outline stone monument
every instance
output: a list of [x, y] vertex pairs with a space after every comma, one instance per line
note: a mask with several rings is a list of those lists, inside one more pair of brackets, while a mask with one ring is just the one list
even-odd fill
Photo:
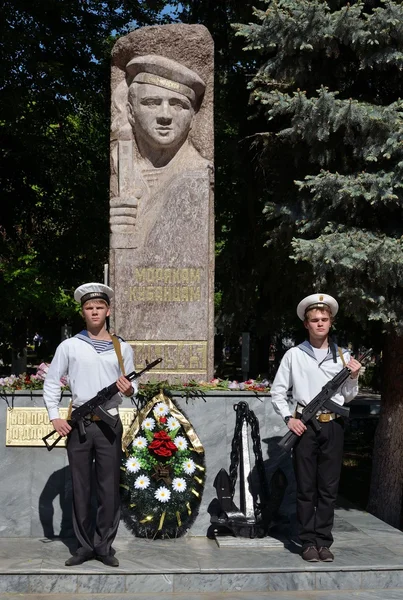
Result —
[[145, 361], [161, 356], [163, 360], [161, 367], [152, 376], [172, 381], [211, 378], [213, 373], [214, 240], [213, 191], [213, 41], [207, 29], [200, 25], [175, 24], [140, 28], [117, 40], [112, 53], [112, 87], [110, 236], [110, 283], [115, 290], [112, 328], [134, 347], [136, 370], [144, 366]]

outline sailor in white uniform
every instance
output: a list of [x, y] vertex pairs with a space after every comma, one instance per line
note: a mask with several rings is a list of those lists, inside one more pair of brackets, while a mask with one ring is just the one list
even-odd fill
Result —
[[[113, 415], [117, 415], [123, 396], [131, 396], [137, 392], [136, 382], [128, 382], [123, 373], [134, 371], [133, 352], [130, 346], [119, 337], [114, 342], [106, 327], [106, 320], [110, 313], [110, 302], [114, 291], [108, 286], [98, 283], [89, 283], [76, 288], [74, 295], [75, 300], [81, 303], [86, 328], [75, 336], [62, 342], [57, 349], [48, 371], [44, 385], [44, 401], [54, 428], [61, 435], [68, 436], [67, 449], [71, 472], [73, 492], [73, 523], [79, 549], [65, 562], [66, 566], [75, 566], [95, 557], [108, 566], [118, 566], [119, 562], [111, 550], [112, 543], [116, 535], [120, 518], [120, 497], [119, 492], [122, 427], [121, 421], [113, 428], [94, 416], [86, 421], [86, 434], [84, 438], [80, 434], [78, 428], [71, 428], [67, 420], [60, 418], [58, 407], [61, 396], [60, 378], [67, 375], [72, 395], [72, 410], [94, 397], [98, 391], [117, 381], [119, 393], [112, 397], [103, 407]], [[96, 493], [98, 502], [95, 530], [91, 521], [91, 485], [93, 462], [95, 466]]]
[[[312, 294], [301, 301], [297, 308], [297, 313], [308, 332], [308, 340], [286, 352], [279, 367], [271, 389], [271, 395], [274, 408], [282, 417], [290, 430], [300, 437], [293, 450], [294, 467], [297, 484], [297, 516], [299, 535], [302, 546], [302, 558], [310, 562], [322, 561], [331, 562], [335, 558], [329, 548], [333, 541], [332, 530], [334, 518], [334, 509], [341, 471], [344, 435], [343, 419], [336, 413], [330, 413], [326, 410], [316, 416], [322, 429], [317, 432], [310, 423], [303, 425], [299, 416], [303, 408], [321, 391], [322, 387], [347, 365], [351, 371], [350, 377], [331, 399], [341, 405], [352, 400], [358, 394], [358, 376], [361, 366], [359, 362], [350, 356], [348, 351], [329, 341], [329, 331], [338, 309], [338, 303], [332, 296], [325, 294]], [[296, 404], [296, 411], [293, 416], [286, 398], [291, 389], [293, 400]]]

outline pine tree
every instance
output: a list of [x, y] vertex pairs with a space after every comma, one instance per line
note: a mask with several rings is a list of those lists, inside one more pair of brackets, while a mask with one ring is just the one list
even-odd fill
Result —
[[251, 84], [251, 100], [267, 118], [267, 128], [258, 138], [263, 169], [273, 175], [265, 209], [268, 220], [273, 224], [272, 243], [277, 241], [284, 230], [292, 231], [291, 253], [293, 261], [311, 268], [311, 287], [333, 293], [340, 299], [345, 314], [365, 331], [370, 331], [373, 323], [382, 327], [384, 373], [381, 417], [376, 434], [369, 510], [390, 524], [401, 527], [403, 500], [403, 201], [403, 81], [403, 2], [371, 1], [276, 0], [267, 2], [267, 11], [254, 10], [255, 22], [248, 25], [236, 25], [237, 33], [247, 39], [247, 50], [259, 51], [262, 63]]
[[[242, 51], [243, 40], [235, 35], [231, 22], [248, 20], [254, 6], [265, 7], [263, 0], [189, 0], [179, 3], [183, 11], [178, 14], [184, 22], [205, 24], [213, 37], [215, 48], [215, 204], [216, 255], [215, 274], [216, 303], [215, 307], [216, 339], [215, 359], [218, 375], [237, 379], [236, 364], [240, 365], [239, 339], [242, 331], [250, 331], [250, 374], [269, 375], [269, 349], [272, 342], [281, 343], [281, 338], [293, 335], [298, 324], [288, 317], [289, 291], [280, 292], [272, 282], [280, 279], [290, 252], [284, 248], [283, 256], [274, 247], [265, 245], [269, 225], [263, 215], [265, 179], [258, 170], [259, 152], [250, 147], [250, 139], [265, 125], [264, 115], [251, 119], [247, 104], [249, 93], [246, 86], [256, 70], [256, 53]], [[287, 263], [287, 269], [294, 274], [295, 303], [299, 297], [298, 286], [301, 269]], [[219, 362], [223, 352], [219, 347], [224, 340], [233, 350], [232, 361]], [[282, 316], [281, 323], [278, 315], [281, 310]]]

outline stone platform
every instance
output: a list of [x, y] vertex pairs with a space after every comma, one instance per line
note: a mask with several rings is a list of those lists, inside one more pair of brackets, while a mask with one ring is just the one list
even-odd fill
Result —
[[[6, 446], [6, 420], [9, 407], [19, 408], [44, 407], [42, 392], [31, 395], [21, 393], [0, 403], [0, 461], [0, 506], [0, 538], [34, 538], [59, 536], [66, 537], [73, 535], [71, 512], [72, 497], [70, 474], [66, 449], [57, 447], [49, 453], [43, 444], [37, 447]], [[291, 458], [280, 451], [276, 443], [287, 430], [282, 420], [274, 411], [268, 394], [220, 392], [208, 393], [201, 397], [186, 398], [178, 395], [174, 396], [177, 406], [190, 420], [205, 449], [205, 486], [198, 514], [189, 532], [191, 536], [205, 536], [210, 525], [209, 505], [216, 496], [214, 479], [221, 468], [229, 469], [231, 448], [236, 416], [234, 405], [245, 400], [259, 419], [263, 458], [268, 480], [279, 465], [286, 475], [288, 482], [281, 511], [284, 516], [294, 513], [295, 486]], [[122, 523], [118, 536], [132, 539], [132, 534]], [[70, 400], [70, 394], [65, 394], [61, 403], [61, 407], [67, 407]], [[133, 409], [133, 419], [135, 407], [125, 398], [122, 408]], [[251, 455], [252, 467], [256, 463]]]
[[[122, 523], [114, 546], [121, 563], [118, 569], [108, 568], [94, 560], [74, 568], [65, 568], [64, 563], [74, 543], [68, 536], [72, 534], [71, 517], [71, 488], [66, 452], [61, 448], [48, 453], [44, 447], [5, 447], [5, 425], [0, 428], [0, 570], [0, 600], [22, 598], [28, 600], [161, 600], [321, 600], [345, 600], [352, 598], [363, 600], [403, 600], [403, 533], [342, 501], [336, 513], [334, 550], [336, 555], [335, 563], [306, 564], [300, 559], [298, 546], [288, 540], [293, 537], [295, 518], [295, 488], [290, 457], [280, 454], [276, 443], [285, 431], [284, 424], [274, 412], [268, 395], [220, 392], [206, 394], [205, 398], [175, 398], [180, 408], [190, 418], [206, 450], [206, 485], [198, 516], [186, 537], [175, 540], [154, 541], [134, 538]], [[245, 399], [259, 418], [264, 463], [268, 477], [280, 466], [285, 472], [289, 482], [280, 511], [280, 526], [274, 533], [277, 544], [271, 544], [267, 538], [257, 541], [220, 539], [220, 545], [205, 537], [210, 523], [208, 507], [215, 494], [213, 481], [220, 467], [228, 468], [235, 421], [234, 404]], [[29, 396], [20, 394], [8, 399], [10, 406], [43, 406], [41, 392]], [[368, 418], [368, 399], [363, 397], [357, 418]], [[0, 401], [0, 420], [5, 424], [8, 403]], [[370, 413], [376, 417], [380, 398], [373, 398], [376, 403]], [[67, 405], [67, 397], [61, 403]]]
[[[32, 394], [21, 392], [14, 396], [0, 397], [0, 447], [0, 506], [0, 538], [35, 538], [59, 536], [66, 537], [73, 535], [71, 515], [71, 486], [67, 455], [64, 448], [56, 448], [49, 453], [43, 445], [39, 447], [6, 447], [6, 416], [11, 407], [43, 407], [42, 393], [38, 391]], [[265, 469], [269, 482], [274, 471], [280, 466], [289, 481], [280, 511], [285, 520], [291, 518], [295, 511], [295, 484], [290, 456], [280, 451], [277, 443], [287, 430], [281, 418], [274, 412], [269, 394], [256, 394], [252, 392], [207, 392], [204, 396], [187, 399], [178, 395], [173, 395], [178, 407], [189, 418], [205, 448], [206, 472], [205, 488], [198, 515], [189, 532], [191, 536], [205, 536], [210, 524], [209, 506], [216, 494], [214, 479], [221, 468], [229, 469], [231, 448], [236, 416], [233, 406], [241, 401], [246, 401], [259, 419], [262, 451]], [[378, 395], [371, 399], [361, 395], [351, 405], [353, 418], [376, 416], [380, 400]], [[118, 536], [132, 539], [132, 534], [122, 524]], [[70, 394], [65, 394], [60, 405], [67, 408], [70, 398]], [[123, 407], [135, 409], [126, 399]], [[251, 465], [255, 464], [251, 455]], [[235, 499], [238, 503], [238, 494]]]
[[194, 600], [297, 600], [346, 600], [350, 598], [365, 600], [401, 600], [403, 596], [403, 533], [391, 527], [367, 513], [355, 509], [339, 507], [336, 513], [334, 550], [336, 558], [334, 563], [304, 563], [300, 557], [298, 546], [277, 536], [283, 544], [269, 548], [266, 539], [251, 542], [244, 540], [232, 546], [219, 546], [215, 541], [200, 537], [187, 537], [175, 540], [157, 541], [119, 537], [114, 545], [120, 561], [120, 568], [108, 568], [96, 561], [90, 561], [80, 566], [67, 568], [63, 563], [69, 555], [69, 540], [38, 538], [0, 538], [0, 599], [23, 598], [30, 600], [64, 600], [119, 600], [129, 599], [144, 600], [171, 599]]

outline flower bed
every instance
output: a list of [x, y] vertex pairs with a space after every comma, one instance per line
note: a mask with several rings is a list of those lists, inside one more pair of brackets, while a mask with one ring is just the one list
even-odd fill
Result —
[[[139, 383], [139, 395], [150, 399], [162, 389], [173, 392], [182, 392], [187, 396], [194, 396], [207, 391], [239, 391], [270, 392], [270, 383], [266, 380], [258, 380], [250, 379], [244, 382], [231, 381], [215, 378], [209, 381], [197, 381], [193, 380], [182, 384], [171, 384], [166, 381]], [[39, 390], [43, 389], [43, 383], [49, 367], [49, 363], [41, 363], [37, 369], [37, 373], [33, 375], [23, 374], [19, 376], [13, 375], [6, 377], [0, 378], [0, 394], [11, 394], [17, 391], [24, 390]], [[68, 383], [67, 378], [62, 378], [61, 383], [64, 390], [68, 390]]]
[[[12, 375], [6, 377], [0, 378], [0, 394], [11, 394], [17, 391], [24, 390], [39, 390], [43, 389], [43, 384], [49, 367], [49, 363], [41, 363], [37, 369], [36, 374], [31, 375], [24, 373], [18, 376]], [[67, 378], [63, 377], [61, 380], [62, 389], [68, 389], [67, 382]]]
[[270, 390], [270, 383], [266, 380], [261, 381], [252, 379], [242, 382], [223, 380], [215, 378], [208, 382], [204, 381], [192, 381], [180, 384], [171, 384], [166, 381], [160, 381], [155, 383], [151, 382], [145, 383], [139, 385], [139, 395], [146, 399], [150, 399], [156, 395], [162, 389], [168, 393], [182, 393], [185, 397], [203, 396], [203, 392], [224, 391], [251, 391], [257, 393], [268, 393]]
[[39, 390], [43, 388], [43, 380], [39, 379], [36, 375], [31, 375], [23, 374], [19, 376], [11, 375], [6, 377], [0, 378], [0, 393], [5, 394], [11, 394], [16, 391], [23, 390]]

